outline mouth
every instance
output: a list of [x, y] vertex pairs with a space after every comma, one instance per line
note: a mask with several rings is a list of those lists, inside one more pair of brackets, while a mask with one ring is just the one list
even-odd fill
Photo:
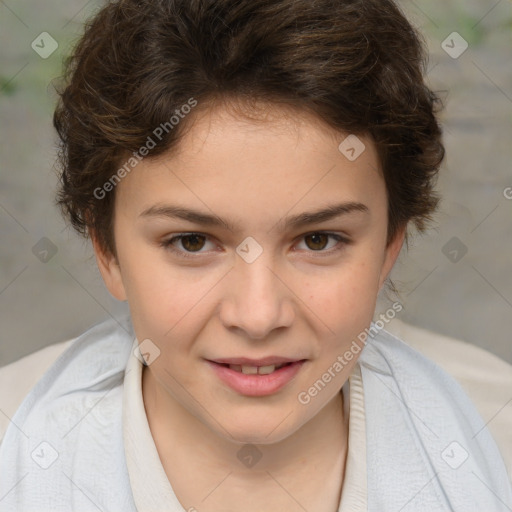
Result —
[[[292, 365], [295, 362], [288, 362], [275, 365], [256, 366], [248, 365], [233, 364], [221, 363], [217, 363], [234, 371], [248, 375], [268, 375], [284, 367]], [[305, 360], [303, 360], [296, 362], [301, 362]]]
[[247, 364], [247, 360], [239, 360], [235, 362], [229, 360], [219, 361], [206, 360], [213, 372], [222, 382], [233, 390], [240, 394], [253, 397], [270, 395], [275, 393], [282, 389], [295, 378], [308, 360], [305, 359], [292, 361], [276, 361], [272, 364], [269, 364], [268, 360], [261, 364]]

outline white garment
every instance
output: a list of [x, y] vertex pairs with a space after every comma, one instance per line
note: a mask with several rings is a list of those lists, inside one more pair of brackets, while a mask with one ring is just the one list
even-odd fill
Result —
[[[183, 511], [167, 478], [151, 434], [144, 407], [141, 387], [142, 365], [137, 357], [131, 357], [128, 362], [124, 385], [123, 406], [125, 450], [130, 481], [136, 507], [139, 512]], [[345, 410], [345, 416], [349, 418], [349, 444], [341, 502], [338, 512], [366, 512], [366, 476], [364, 406], [362, 383], [358, 367], [343, 387]], [[189, 508], [193, 507], [200, 511], [201, 496], [196, 504], [184, 505]]]
[[[143, 410], [140, 381], [132, 352], [134, 333], [126, 333], [112, 320], [90, 330], [74, 341], [31, 391], [13, 417], [0, 448], [0, 512], [19, 511], [23, 512], [112, 510], [135, 511], [152, 510], [147, 501], [155, 492], [164, 491], [165, 510], [183, 512], [161, 467]], [[367, 464], [368, 470], [368, 510], [381, 512], [403, 510], [427, 511], [452, 510], [461, 512], [507, 510], [512, 504], [512, 492], [500, 454], [482, 419], [458, 384], [438, 367], [386, 332], [382, 331], [362, 350], [357, 367], [361, 371], [366, 413]], [[357, 373], [350, 378], [350, 423], [349, 454], [345, 486], [351, 490], [350, 475], [356, 485], [367, 480], [357, 475], [357, 465], [350, 467], [350, 460], [360, 458], [352, 433], [356, 432], [353, 399]], [[345, 508], [344, 500], [351, 494], [344, 489], [339, 511], [366, 509]], [[467, 451], [468, 457], [459, 467], [453, 468]], [[141, 446], [137, 445], [138, 434], [145, 429]]]

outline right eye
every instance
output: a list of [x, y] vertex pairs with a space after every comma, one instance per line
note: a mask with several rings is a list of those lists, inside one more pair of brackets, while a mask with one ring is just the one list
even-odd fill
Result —
[[[205, 246], [205, 241], [208, 237], [206, 235], [199, 233], [186, 233], [174, 236], [161, 242], [161, 246], [179, 256], [187, 258], [192, 258], [197, 257], [190, 255], [194, 253], [202, 254], [206, 251], [199, 252]], [[180, 243], [184, 250], [180, 250], [175, 247], [177, 243]]]

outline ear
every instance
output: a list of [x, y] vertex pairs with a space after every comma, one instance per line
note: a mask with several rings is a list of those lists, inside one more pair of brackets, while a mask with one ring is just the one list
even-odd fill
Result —
[[121, 301], [127, 300], [120, 267], [116, 257], [109, 251], [104, 248], [95, 235], [91, 233], [91, 238], [95, 254], [97, 264], [105, 284], [112, 296]]
[[379, 290], [380, 290], [392, 269], [397, 259], [404, 242], [406, 231], [406, 226], [401, 227], [403, 228], [398, 229], [392, 241], [386, 246], [384, 261], [382, 266], [380, 275], [379, 280]]

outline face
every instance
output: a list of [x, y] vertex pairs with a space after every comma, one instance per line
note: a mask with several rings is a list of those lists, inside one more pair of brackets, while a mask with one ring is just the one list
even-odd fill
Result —
[[[334, 365], [371, 322], [378, 294], [404, 240], [401, 234], [387, 247], [387, 202], [385, 186], [372, 140], [359, 136], [366, 149], [351, 162], [338, 147], [348, 134], [336, 133], [308, 115], [290, 117], [276, 110], [264, 122], [238, 117], [219, 107], [197, 117], [176, 153], [142, 161], [117, 185], [114, 230], [118, 260], [95, 247], [100, 269], [110, 292], [119, 299], [128, 301], [137, 338], [156, 356], [147, 368], [163, 400], [226, 439], [241, 443], [274, 443], [291, 435], [322, 411], [338, 395], [358, 358]], [[330, 367], [332, 376], [322, 389], [313, 394], [307, 392]], [[272, 369], [278, 362], [289, 362], [282, 369]]]

